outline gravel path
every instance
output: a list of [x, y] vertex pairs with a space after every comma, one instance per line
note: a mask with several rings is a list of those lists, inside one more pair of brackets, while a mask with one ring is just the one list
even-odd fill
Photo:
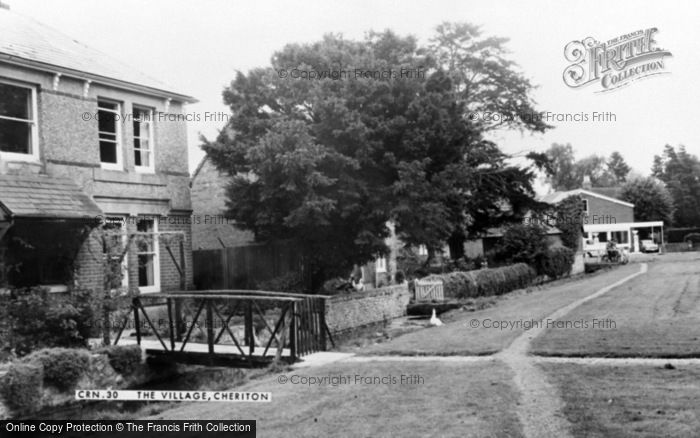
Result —
[[[528, 355], [530, 344], [533, 339], [543, 333], [546, 329], [543, 324], [532, 328], [514, 340], [510, 346], [494, 356], [503, 361], [513, 370], [515, 383], [521, 392], [522, 398], [518, 410], [518, 416], [521, 422], [525, 436], [529, 438], [544, 437], [563, 438], [571, 436], [570, 425], [562, 413], [564, 404], [556, 388], [548, 382], [544, 373], [536, 367], [537, 358]], [[546, 319], [558, 320], [577, 307], [610, 291], [637, 276], [646, 273], [648, 265], [642, 264], [639, 271], [616, 282], [586, 297], [573, 302], [561, 308], [549, 315]]]

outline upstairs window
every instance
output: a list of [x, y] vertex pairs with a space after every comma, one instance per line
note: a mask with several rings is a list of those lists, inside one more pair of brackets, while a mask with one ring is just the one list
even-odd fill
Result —
[[134, 139], [134, 158], [135, 166], [137, 171], [154, 172], [154, 167], [153, 114], [152, 110], [148, 109], [134, 107], [133, 131]]
[[584, 214], [589, 214], [589, 204], [587, 199], [583, 199], [582, 202], [582, 209]]
[[121, 136], [119, 123], [120, 115], [120, 105], [119, 103], [102, 100], [98, 100], [98, 126], [100, 154], [100, 160], [102, 167], [106, 169], [119, 170], [123, 170], [122, 163]]
[[35, 89], [29, 87], [10, 83], [0, 82], [0, 157], [7, 159], [32, 160], [38, 159], [38, 150]]

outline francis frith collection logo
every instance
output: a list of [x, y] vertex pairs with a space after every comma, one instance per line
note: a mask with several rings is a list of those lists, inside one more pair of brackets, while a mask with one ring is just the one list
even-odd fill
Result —
[[577, 88], [595, 84], [601, 88], [596, 92], [606, 92], [618, 89], [640, 79], [655, 75], [669, 73], [666, 69], [664, 58], [672, 56], [671, 52], [658, 47], [654, 38], [658, 28], [651, 28], [622, 35], [604, 42], [598, 41], [591, 37], [580, 40], [572, 41], [566, 45], [564, 52], [566, 60], [572, 63], [564, 70], [563, 78], [566, 85], [572, 88]]

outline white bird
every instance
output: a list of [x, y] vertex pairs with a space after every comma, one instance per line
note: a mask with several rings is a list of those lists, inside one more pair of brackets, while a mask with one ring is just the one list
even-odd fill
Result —
[[429, 325], [432, 326], [438, 326], [438, 327], [443, 325], [443, 322], [438, 318], [437, 318], [435, 309], [433, 309], [431, 319], [430, 317]]

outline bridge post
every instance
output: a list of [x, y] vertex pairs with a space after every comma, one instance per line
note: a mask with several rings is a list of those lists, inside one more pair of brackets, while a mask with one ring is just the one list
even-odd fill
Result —
[[213, 310], [212, 308], [213, 304], [211, 299], [207, 299], [206, 320], [207, 329], [207, 333], [208, 351], [212, 359], [214, 354], [214, 338], [213, 315]]

